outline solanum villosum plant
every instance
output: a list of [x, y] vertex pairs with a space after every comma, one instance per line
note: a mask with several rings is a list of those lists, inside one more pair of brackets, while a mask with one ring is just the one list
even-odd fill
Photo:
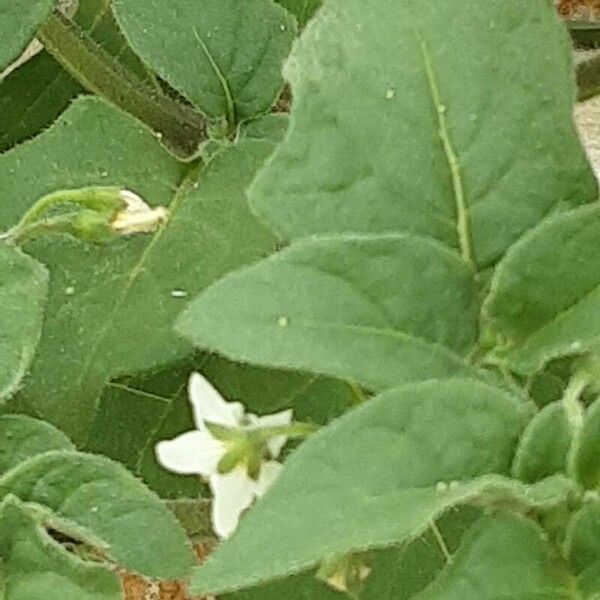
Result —
[[[279, 0], [80, 0], [76, 2], [0, 0], [0, 300], [0, 600], [131, 600], [122, 575], [140, 576], [157, 593], [159, 581], [176, 580], [194, 596], [232, 600], [598, 600], [600, 596], [600, 211], [597, 185], [575, 131], [571, 115], [576, 92], [569, 38], [548, 0]], [[198, 566], [193, 547], [209, 538], [218, 545], [207, 561]]]

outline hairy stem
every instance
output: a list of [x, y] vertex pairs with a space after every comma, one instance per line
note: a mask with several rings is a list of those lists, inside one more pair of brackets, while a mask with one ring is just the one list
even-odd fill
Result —
[[56, 11], [38, 31], [38, 36], [48, 51], [82, 86], [139, 119], [163, 137], [164, 141], [178, 156], [185, 158], [195, 154], [199, 144], [207, 138], [207, 122], [190, 107], [175, 100], [146, 83], [103, 49], [71, 20]]

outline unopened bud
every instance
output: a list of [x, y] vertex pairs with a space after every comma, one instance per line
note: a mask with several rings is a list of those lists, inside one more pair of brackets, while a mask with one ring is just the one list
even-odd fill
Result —
[[92, 210], [82, 210], [74, 215], [68, 224], [67, 230], [74, 236], [84, 241], [96, 244], [108, 244], [116, 238], [116, 234], [107, 221], [106, 216]]
[[157, 230], [167, 220], [168, 212], [166, 208], [161, 206], [160, 207], [152, 208], [138, 195], [128, 190], [121, 190], [120, 197], [125, 203], [125, 207], [117, 212], [110, 223], [112, 228], [118, 235], [128, 235], [138, 233], [149, 233]]

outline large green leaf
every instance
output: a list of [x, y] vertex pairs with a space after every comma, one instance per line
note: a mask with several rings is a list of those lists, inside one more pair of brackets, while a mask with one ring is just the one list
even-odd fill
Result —
[[367, 232], [410, 231], [433, 236], [482, 267], [493, 263], [521, 234], [561, 205], [572, 206], [597, 199], [597, 186], [574, 131], [571, 113], [575, 94], [570, 43], [547, 0], [511, 1], [469, 0], [461, 4], [461, 19], [456, 18], [456, 1], [447, 0], [330, 0], [323, 6], [296, 45], [285, 71], [295, 94], [290, 134], [250, 191], [254, 207], [286, 239], [327, 232]]
[[513, 467], [513, 475], [517, 478], [528, 483], [532, 483], [558, 473], [566, 473], [567, 457], [570, 448], [574, 431], [564, 406], [563, 402], [555, 402], [541, 409], [528, 425], [518, 446]]
[[49, 131], [0, 157], [0, 193], [13, 200], [0, 208], [0, 219], [8, 228], [40, 195], [57, 189], [97, 184], [114, 184], [134, 190], [152, 204], [170, 204], [169, 223], [155, 234], [124, 239], [105, 247], [91, 246], [66, 237], [41, 238], [27, 245], [27, 250], [44, 261], [52, 273], [49, 307], [40, 346], [23, 394], [43, 417], [54, 423], [78, 442], [84, 440], [93, 418], [99, 395], [108, 379], [177, 360], [190, 353], [191, 347], [172, 332], [172, 323], [185, 304], [187, 296], [193, 295], [233, 268], [260, 257], [274, 248], [275, 240], [247, 211], [244, 189], [273, 147], [273, 141], [243, 137], [235, 147], [216, 154], [202, 173], [197, 186], [192, 176], [178, 189], [184, 167], [175, 161], [140, 123], [93, 98], [77, 101]]
[[196, 560], [185, 535], [175, 518], [159, 499], [120, 465], [103, 457], [64, 450], [46, 452], [23, 462], [0, 477], [0, 498], [12, 493], [25, 503], [36, 503], [48, 511], [47, 522], [57, 529], [95, 546], [108, 557], [124, 568], [153, 577], [171, 579], [185, 577]]
[[41, 332], [47, 292], [47, 271], [41, 264], [19, 250], [0, 241], [0, 402], [8, 396], [15, 392], [21, 380], [26, 373], [34, 354]]
[[1, 415], [0, 420], [0, 476], [27, 459], [50, 450], [67, 450], [74, 449], [70, 440], [61, 432], [48, 423], [22, 415]]
[[574, 468], [577, 478], [585, 488], [600, 491], [600, 399], [598, 399], [588, 408], [582, 430], [577, 441], [576, 452], [574, 459]]
[[34, 36], [37, 29], [44, 21], [51, 12], [58, 0], [29, 0], [25, 3], [12, 0], [0, 0], [0, 38], [2, 42], [0, 46], [0, 72], [21, 54]]
[[191, 304], [179, 321], [178, 328], [198, 346], [222, 353], [233, 359], [271, 366], [308, 370], [354, 380], [376, 390], [403, 382], [445, 376], [468, 369], [458, 355], [468, 353], [475, 343], [477, 319], [477, 293], [471, 270], [459, 257], [432, 240], [404, 234], [377, 236], [339, 236], [304, 240], [252, 267], [233, 273], [210, 288]]
[[135, 51], [169, 83], [181, 92], [205, 114], [214, 119], [225, 118], [231, 124], [267, 111], [275, 101], [283, 85], [281, 68], [296, 32], [295, 20], [285, 10], [268, 0], [172, 0], [166, 3], [161, 0], [114, 0], [113, 5], [116, 17]]
[[496, 515], [482, 518], [467, 535], [452, 562], [431, 586], [416, 596], [414, 600], [498, 600], [502, 598], [513, 600], [531, 600], [535, 598], [550, 600], [568, 599], [572, 597], [563, 586], [550, 547], [545, 540], [543, 531], [532, 521], [511, 515]]
[[116, 574], [102, 564], [86, 562], [62, 548], [48, 536], [39, 520], [16, 497], [10, 496], [0, 504], [0, 597], [4, 600], [121, 600], [123, 596], [120, 582]]
[[596, 499], [591, 501], [573, 516], [568, 529], [565, 544], [565, 550], [571, 568], [578, 578], [579, 585], [586, 598], [595, 598], [594, 594], [600, 594], [600, 501]]
[[483, 308], [490, 326], [499, 339], [500, 345], [496, 352], [498, 359], [506, 360], [513, 369], [526, 374], [536, 371], [553, 358], [581, 353], [600, 342], [600, 223], [600, 205], [596, 204], [562, 214], [548, 220], [533, 230], [510, 249], [496, 270], [489, 295]]
[[508, 474], [515, 446], [529, 415], [528, 407], [504, 392], [480, 383], [460, 379], [420, 383], [389, 391], [343, 417], [305, 443], [290, 457], [281, 476], [272, 489], [247, 515], [232, 538], [221, 546], [195, 575], [192, 588], [193, 593], [215, 593], [242, 588], [309, 568], [322, 559], [338, 554], [388, 545], [417, 537], [443, 510], [480, 494], [487, 485], [502, 485], [486, 479], [472, 479], [490, 473]]

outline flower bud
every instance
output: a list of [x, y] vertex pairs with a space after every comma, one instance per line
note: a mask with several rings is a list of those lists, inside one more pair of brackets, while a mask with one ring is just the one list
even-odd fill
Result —
[[152, 209], [140, 196], [128, 190], [122, 190], [120, 194], [121, 200], [125, 203], [125, 207], [118, 211], [111, 221], [111, 228], [119, 235], [128, 235], [138, 233], [149, 233], [157, 230], [167, 220], [168, 212], [166, 208], [161, 206]]

